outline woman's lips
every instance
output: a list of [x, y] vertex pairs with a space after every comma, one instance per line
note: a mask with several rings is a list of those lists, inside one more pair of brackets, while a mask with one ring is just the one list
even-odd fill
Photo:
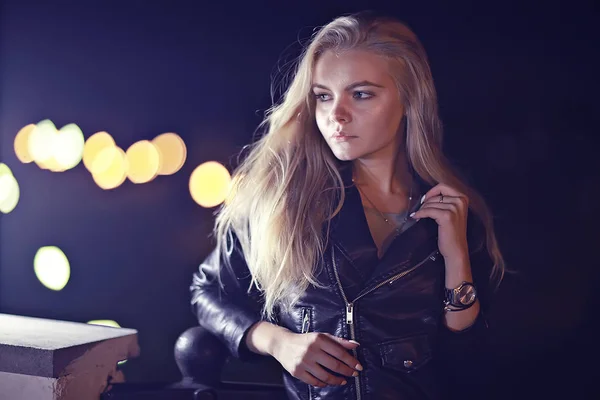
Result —
[[342, 132], [336, 132], [332, 137], [333, 140], [339, 142], [351, 140], [352, 139], [357, 137], [355, 136], [347, 135], [346, 133]]

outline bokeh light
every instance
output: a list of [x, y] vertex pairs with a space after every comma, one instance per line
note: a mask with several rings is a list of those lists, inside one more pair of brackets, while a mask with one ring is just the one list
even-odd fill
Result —
[[149, 182], [157, 176], [160, 162], [160, 156], [158, 151], [156, 148], [150, 141], [144, 140], [135, 143], [129, 147], [126, 153], [127, 161], [127, 176], [131, 182], [138, 184]]
[[[179, 171], [185, 163], [187, 155], [187, 148], [181, 137], [175, 133], [169, 132], [158, 135], [152, 140], [142, 140], [135, 143], [124, 152], [117, 145], [113, 137], [106, 131], [97, 132], [85, 140], [84, 135], [79, 126], [73, 123], [65, 125], [59, 131], [49, 118], [36, 123], [25, 126], [17, 133], [14, 142], [14, 151], [20, 161], [24, 163], [34, 162], [39, 168], [57, 172], [61, 172], [76, 167], [82, 160], [85, 167], [92, 175], [93, 179], [102, 189], [112, 189], [118, 187], [128, 178], [132, 182], [138, 184], [150, 182], [159, 175], [171, 175]], [[7, 188], [8, 180], [3, 184]]]
[[22, 162], [33, 161], [42, 169], [47, 169], [54, 172], [61, 172], [75, 167], [82, 159], [84, 144], [84, 137], [80, 128], [74, 123], [68, 124], [59, 130], [57, 130], [53, 122], [47, 119], [40, 122], [31, 128], [29, 125], [20, 130], [15, 139], [15, 152], [17, 156]]
[[196, 203], [203, 207], [209, 208], [214, 207], [222, 203], [227, 196], [230, 187], [231, 177], [227, 169], [220, 163], [213, 161], [209, 161], [200, 165], [192, 172], [189, 183], [189, 189], [192, 197]]
[[[83, 161], [85, 168], [93, 174], [92, 165], [95, 159], [101, 151], [108, 147], [116, 147], [115, 141], [110, 134], [104, 131], [95, 133], [91, 136], [85, 141], [83, 153]], [[97, 174], [103, 171], [95, 171]]]
[[159, 135], [152, 140], [160, 155], [160, 167], [158, 173], [160, 175], [171, 175], [179, 171], [184, 164], [186, 159], [187, 153], [186, 145], [185, 144], [181, 137], [174, 133], [164, 133]]
[[53, 172], [64, 172], [66, 169], [62, 167], [54, 157], [55, 156], [52, 156], [46, 160], [42, 161], [38, 161], [34, 162], [38, 165], [39, 168], [52, 171]]
[[112, 320], [91, 320], [93, 321], [89, 321], [86, 323], [93, 325], [98, 325], [111, 327], [120, 328], [120, 326], [116, 321]]
[[92, 163], [90, 170], [91, 169], [93, 179], [100, 188], [107, 190], [113, 189], [121, 185], [126, 179], [128, 167], [125, 153], [120, 147], [106, 147], [97, 154]]
[[67, 125], [66, 125], [59, 130], [54, 142], [53, 151], [53, 157], [61, 168], [67, 170], [71, 169], [78, 165], [82, 159], [85, 141], [83, 133], [77, 124], [72, 123]]
[[36, 163], [41, 163], [48, 162], [53, 155], [53, 146], [54, 140], [57, 135], [57, 130], [53, 122], [47, 119], [39, 122], [32, 131], [29, 136], [28, 145], [28, 150], [31, 157]]
[[52, 290], [59, 291], [63, 289], [69, 281], [70, 275], [70, 265], [68, 259], [61, 249], [55, 246], [45, 246], [38, 250], [34, 258], [34, 271], [39, 281], [46, 287]]
[[17, 134], [14, 141], [14, 150], [17, 157], [22, 163], [30, 163], [34, 160], [29, 151], [29, 142], [30, 136], [36, 126], [35, 124], [29, 124], [21, 129]]
[[0, 212], [7, 214], [14, 210], [18, 203], [20, 196], [20, 189], [17, 181], [9, 167], [5, 163], [0, 163]]
[[8, 166], [9, 165], [3, 164], [5, 163], [0, 163], [0, 176], [2, 176], [6, 174], [11, 175], [12, 175], [12, 172]]

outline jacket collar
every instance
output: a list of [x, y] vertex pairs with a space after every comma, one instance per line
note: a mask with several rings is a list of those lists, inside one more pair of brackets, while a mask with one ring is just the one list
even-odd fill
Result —
[[[437, 224], [432, 219], [422, 219], [414, 224], [395, 239], [381, 259], [377, 258], [377, 248], [371, 235], [359, 192], [352, 180], [352, 170], [350, 162], [343, 164], [340, 169], [345, 189], [345, 199], [341, 210], [332, 221], [330, 235], [333, 242], [349, 262], [355, 274], [359, 274], [362, 282], [367, 286], [386, 276], [390, 272], [394, 272], [403, 267], [408, 268], [415, 263], [421, 261], [421, 257], [426, 257], [433, 248], [437, 248]], [[429, 189], [428, 185], [416, 177], [421, 193], [425, 193]]]

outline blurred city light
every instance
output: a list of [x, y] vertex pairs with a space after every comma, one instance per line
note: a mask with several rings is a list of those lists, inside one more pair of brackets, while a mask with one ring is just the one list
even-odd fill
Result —
[[34, 258], [34, 271], [39, 281], [46, 287], [52, 290], [59, 291], [63, 289], [69, 281], [70, 275], [70, 267], [68, 259], [61, 249], [55, 246], [45, 246], [38, 250]]
[[75, 123], [68, 124], [59, 130], [57, 130], [53, 122], [47, 119], [42, 121], [35, 125], [28, 125], [20, 130], [15, 138], [14, 145], [15, 153], [20, 161], [27, 163], [33, 161], [42, 169], [47, 169], [54, 172], [60, 172], [68, 170], [75, 167], [82, 159], [84, 143], [84, 137], [80, 128]]
[[[169, 132], [158, 135], [152, 140], [141, 140], [131, 145], [126, 152], [121, 149], [110, 134], [105, 131], [96, 132], [86, 140], [79, 126], [73, 123], [65, 125], [59, 131], [51, 120], [46, 119], [34, 124], [29, 124], [20, 129], [14, 140], [14, 150], [17, 157], [22, 163], [35, 163], [39, 168], [57, 172], [61, 172], [73, 168], [82, 161], [85, 167], [91, 174], [97, 185], [104, 189], [113, 189], [119, 186], [128, 178], [132, 182], [138, 184], [150, 182], [158, 175], [172, 175], [179, 171], [185, 163], [187, 155], [187, 148], [181, 137], [175, 133]], [[3, 194], [7, 195], [10, 186], [13, 199], [16, 195], [14, 187], [17, 183], [6, 177], [2, 184]], [[213, 199], [204, 204], [209, 204], [217, 200]]]
[[[100, 152], [104, 149], [108, 147], [115, 147], [116, 145], [114, 140], [110, 134], [104, 131], [95, 133], [91, 136], [85, 141], [83, 153], [83, 161], [85, 168], [93, 174], [92, 165], [95, 159]], [[97, 174], [103, 171], [95, 171]]]
[[53, 155], [53, 144], [57, 131], [53, 122], [49, 120], [43, 120], [38, 123], [29, 135], [28, 146], [28, 150], [29, 154], [33, 160], [40, 165], [40, 164], [45, 165], [51, 164], [50, 160]]
[[120, 328], [120, 326], [116, 321], [112, 320], [91, 320], [93, 321], [88, 321], [87, 324], [105, 326], [119, 328]]
[[126, 152], [128, 170], [126, 172], [130, 181], [137, 184], [149, 182], [157, 176], [160, 164], [160, 155], [154, 144], [146, 140], [139, 141], [130, 146]]
[[17, 134], [14, 141], [14, 150], [17, 157], [22, 163], [30, 163], [34, 160], [29, 151], [29, 139], [32, 132], [36, 126], [35, 124], [29, 124], [22, 128]]
[[20, 196], [20, 189], [17, 181], [9, 167], [5, 163], [0, 163], [0, 212], [7, 214], [14, 210], [18, 203]]
[[104, 147], [97, 155], [94, 159], [90, 169], [91, 169], [93, 179], [100, 188], [107, 190], [113, 189], [121, 185], [125, 180], [127, 176], [128, 165], [127, 164], [127, 158], [124, 151], [118, 147]]
[[208, 208], [214, 207], [222, 203], [225, 199], [230, 188], [231, 177], [227, 169], [220, 163], [213, 161], [209, 161], [200, 165], [192, 172], [189, 183], [189, 189], [192, 197], [196, 203], [203, 207]]
[[61, 128], [55, 138], [53, 145], [53, 157], [61, 168], [65, 170], [71, 169], [78, 165], [82, 159], [85, 141], [83, 133], [77, 124], [71, 123]]
[[164, 133], [159, 135], [152, 140], [160, 155], [160, 167], [158, 173], [160, 175], [171, 175], [179, 171], [184, 164], [186, 159], [187, 153], [186, 145], [185, 144], [181, 137], [174, 133]]

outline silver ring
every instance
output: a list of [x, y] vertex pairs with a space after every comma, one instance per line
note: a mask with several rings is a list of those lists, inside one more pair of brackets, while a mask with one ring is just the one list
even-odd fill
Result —
[[440, 198], [439, 202], [442, 203], [443, 203], [444, 195], [442, 194], [440, 194]]

